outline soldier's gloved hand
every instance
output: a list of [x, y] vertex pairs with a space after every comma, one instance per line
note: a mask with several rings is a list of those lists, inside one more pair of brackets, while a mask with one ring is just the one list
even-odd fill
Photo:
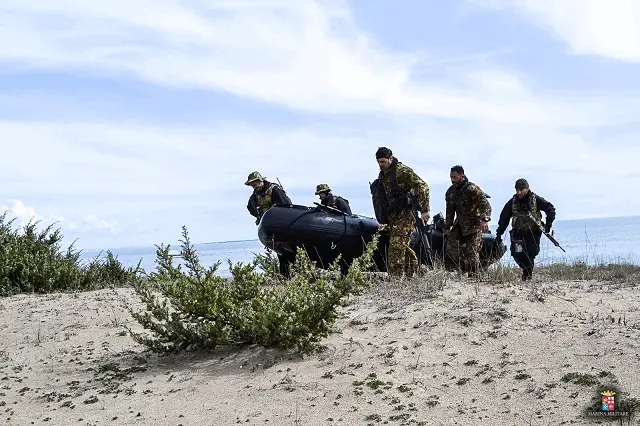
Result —
[[257, 220], [256, 218], [255, 224], [258, 225], [260, 221], [259, 217]]
[[550, 234], [551, 230], [551, 226], [549, 225], [545, 225], [545, 227], [544, 228], [546, 233]]

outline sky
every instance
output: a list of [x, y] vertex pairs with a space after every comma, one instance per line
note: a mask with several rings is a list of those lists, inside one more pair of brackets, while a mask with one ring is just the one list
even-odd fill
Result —
[[193, 242], [256, 239], [256, 227], [245, 206], [252, 190], [243, 183], [253, 169], [282, 184], [295, 204], [313, 205], [315, 185], [327, 182], [337, 194], [349, 199], [353, 212], [373, 217], [369, 186], [379, 173], [374, 154], [379, 146], [389, 146], [399, 160], [415, 170], [431, 187], [431, 213], [444, 212], [450, 167], [461, 163], [470, 179], [491, 195], [494, 225], [518, 178], [527, 177], [532, 189], [556, 205], [559, 220], [640, 214], [640, 170], [640, 0], [322, 0], [150, 0], [94, 2], [75, 0], [3, 0], [0, 5], [0, 130], [3, 160], [0, 169], [0, 208], [20, 224], [32, 219], [55, 224], [77, 248], [104, 249], [178, 242], [184, 224]]

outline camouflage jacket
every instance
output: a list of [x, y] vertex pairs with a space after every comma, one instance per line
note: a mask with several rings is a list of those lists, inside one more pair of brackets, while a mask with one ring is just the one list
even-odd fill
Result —
[[276, 184], [268, 181], [264, 181], [264, 189], [261, 191], [254, 191], [250, 197], [247, 206], [247, 208], [250, 214], [258, 219], [260, 219], [265, 212], [274, 205], [279, 204], [291, 204], [291, 201], [285, 192], [283, 188]]
[[339, 196], [334, 195], [330, 193], [327, 198], [321, 201], [321, 204], [337, 209], [351, 216], [352, 212], [348, 200], [345, 199]]
[[446, 192], [445, 196], [446, 206], [446, 211], [445, 226], [452, 226], [459, 223], [461, 230], [465, 234], [475, 230], [482, 225], [483, 220], [490, 220], [492, 210], [489, 202], [487, 196], [482, 189], [466, 179], [459, 185], [451, 185]]
[[390, 220], [400, 216], [405, 216], [410, 217], [413, 210], [411, 199], [417, 199], [418, 203], [418, 209], [423, 213], [430, 213], [430, 190], [428, 184], [421, 179], [411, 168], [403, 164], [394, 157], [390, 168], [379, 173], [378, 180], [381, 184], [386, 201], [387, 214]]

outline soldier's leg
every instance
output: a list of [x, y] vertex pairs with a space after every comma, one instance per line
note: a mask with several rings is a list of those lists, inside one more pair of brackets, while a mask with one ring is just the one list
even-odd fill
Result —
[[528, 280], [531, 276], [530, 274], [532, 270], [532, 261], [527, 251], [527, 233], [523, 232], [513, 232], [511, 238], [511, 253], [516, 263], [522, 270], [522, 280]]
[[464, 254], [465, 254], [467, 270], [469, 273], [476, 274], [480, 268], [480, 259], [479, 255], [482, 242], [482, 231], [480, 227], [476, 229], [468, 230], [466, 234], [463, 238], [465, 245]]
[[397, 277], [403, 275], [405, 255], [404, 251], [402, 233], [402, 228], [399, 223], [395, 222], [389, 223], [389, 242], [387, 266], [387, 271], [389, 276]]
[[415, 227], [413, 218], [409, 219], [411, 220], [405, 221], [402, 225], [402, 231], [398, 233], [402, 235], [405, 248], [404, 265], [404, 272], [407, 277], [411, 277], [417, 273], [419, 269], [418, 260], [417, 256], [415, 252], [411, 247], [411, 237], [414, 231]]
[[524, 253], [526, 254], [526, 258], [524, 262], [525, 267], [523, 269], [523, 279], [528, 279], [532, 277], [532, 275], [535, 263], [535, 257], [539, 254], [540, 246], [540, 235], [532, 232], [523, 235], [523, 243]]
[[461, 235], [459, 226], [454, 226], [446, 239], [444, 254], [445, 265], [446, 265], [455, 270], [460, 269], [461, 265], [460, 241]]
[[413, 219], [402, 220], [405, 218], [399, 217], [390, 226], [389, 248], [388, 261], [388, 275], [397, 277], [402, 275], [408, 268], [412, 268], [417, 262], [415, 255], [410, 247], [410, 240], [413, 229]]
[[291, 254], [288, 253], [283, 255], [277, 254], [279, 265], [279, 274], [286, 278], [291, 278], [291, 267], [295, 261], [295, 254], [291, 253]]

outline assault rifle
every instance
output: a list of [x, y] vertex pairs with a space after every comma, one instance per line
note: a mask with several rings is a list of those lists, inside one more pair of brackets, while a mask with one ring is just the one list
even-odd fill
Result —
[[314, 202], [318, 209], [328, 211], [344, 216], [349, 216], [349, 215], [339, 209], [316, 202]]
[[[431, 246], [428, 240], [427, 233], [426, 225], [423, 221], [421, 216], [418, 212], [419, 209], [417, 197], [411, 197], [411, 201], [412, 209], [414, 215], [415, 221], [415, 225], [418, 231], [420, 238], [422, 249], [425, 251], [429, 265], [433, 265], [432, 251]], [[420, 250], [421, 255], [422, 250]]]
[[537, 225], [540, 230], [555, 246], [559, 248], [564, 252], [566, 252], [566, 251], [552, 235], [547, 232], [541, 222], [536, 219], [531, 213], [532, 212], [528, 212], [527, 214], [530, 219]]

